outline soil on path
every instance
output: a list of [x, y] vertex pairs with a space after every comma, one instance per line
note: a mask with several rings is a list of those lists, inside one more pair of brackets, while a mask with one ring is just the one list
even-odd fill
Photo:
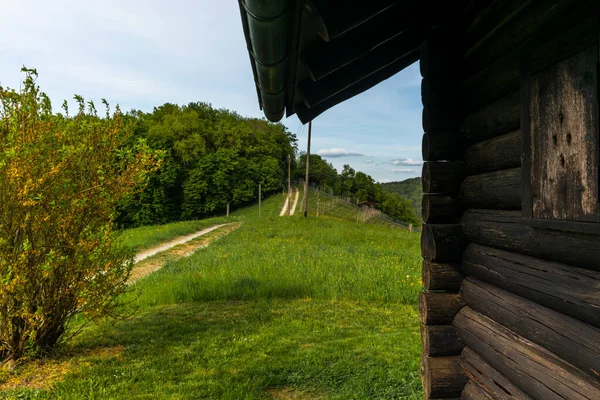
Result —
[[169, 261], [179, 258], [189, 256], [197, 250], [208, 246], [214, 240], [238, 228], [242, 223], [230, 223], [217, 225], [207, 228], [189, 235], [179, 237], [156, 247], [142, 251], [136, 255], [133, 268], [128, 283], [131, 284], [159, 269]]

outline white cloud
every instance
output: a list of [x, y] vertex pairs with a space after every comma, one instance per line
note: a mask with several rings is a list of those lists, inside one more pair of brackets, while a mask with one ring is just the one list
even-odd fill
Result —
[[411, 166], [422, 165], [422, 161], [411, 159], [413, 158], [407, 158], [405, 159], [396, 159], [392, 160], [392, 164], [394, 165], [401, 166]]
[[414, 169], [404, 168], [393, 168], [389, 171], [399, 173], [412, 173], [416, 171]]
[[320, 156], [325, 157], [337, 157], [358, 156], [363, 156], [365, 155], [360, 153], [354, 152], [350, 152], [346, 150], [343, 148], [333, 148], [329, 149], [320, 149], [317, 154]]
[[365, 163], [373, 163], [373, 160], [366, 160]]

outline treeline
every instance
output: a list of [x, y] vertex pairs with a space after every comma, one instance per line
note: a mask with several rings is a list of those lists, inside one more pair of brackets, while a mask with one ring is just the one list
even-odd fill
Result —
[[411, 178], [401, 181], [390, 182], [382, 184], [382, 188], [386, 191], [392, 193], [396, 193], [405, 198], [411, 201], [416, 215], [420, 218], [422, 213], [421, 206], [423, 194], [421, 178], [417, 177], [415, 178]]
[[139, 111], [130, 112], [126, 116], [135, 126], [132, 143], [136, 143], [141, 138], [154, 150], [158, 150], [162, 154], [160, 168], [152, 174], [144, 190], [124, 200], [119, 204], [116, 222], [125, 227], [164, 223], [185, 219], [198, 219], [224, 212], [228, 202], [233, 207], [258, 199], [258, 184], [262, 183], [262, 192], [266, 195], [280, 190], [286, 181], [288, 156], [296, 153], [296, 137], [281, 124], [274, 124], [261, 119], [245, 118], [232, 111], [212, 108], [209, 104], [198, 102], [182, 106], [167, 104], [157, 107], [150, 114]]
[[[339, 196], [348, 197], [355, 202], [361, 202], [366, 201], [375, 203], [375, 207], [388, 215], [392, 217], [417, 226], [421, 225], [420, 218], [415, 214], [412, 202], [396, 193], [391, 193], [387, 191], [369, 175], [355, 170], [348, 165], [344, 165], [342, 172], [338, 174], [337, 170], [333, 166], [318, 155], [310, 154], [310, 182], [334, 193]], [[306, 154], [301, 154], [297, 163], [298, 167], [294, 175], [296, 179], [304, 178], [305, 171], [303, 167], [306, 161]]]

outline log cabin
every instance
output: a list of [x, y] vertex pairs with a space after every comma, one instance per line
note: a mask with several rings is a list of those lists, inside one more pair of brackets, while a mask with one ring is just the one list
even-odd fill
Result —
[[421, 236], [423, 287], [419, 300], [422, 341], [421, 374], [425, 399], [600, 399], [600, 285], [599, 74], [600, 2], [596, 0], [461, 0], [441, 2], [412, 0], [329, 1], [325, 0], [239, 0], [240, 11], [260, 107], [271, 122], [295, 114], [305, 124], [340, 103], [372, 87], [419, 60], [422, 80], [423, 231]]

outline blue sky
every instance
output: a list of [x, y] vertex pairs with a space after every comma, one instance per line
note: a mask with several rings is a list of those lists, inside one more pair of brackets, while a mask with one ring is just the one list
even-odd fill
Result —
[[[35, 67], [39, 73], [38, 84], [50, 96], [56, 110], [65, 98], [71, 100], [76, 93], [99, 104], [103, 96], [126, 111], [133, 108], [149, 111], [155, 106], [168, 102], [183, 104], [193, 101], [206, 101], [217, 107], [225, 107], [246, 116], [263, 117], [257, 102], [250, 64], [242, 31], [237, 1], [184, 0], [158, 1], [105, 0], [101, 2], [82, 0], [21, 0], [4, 2], [0, 15], [0, 86], [18, 87], [21, 77], [20, 66]], [[421, 165], [420, 144], [422, 133], [419, 71], [416, 64], [374, 88], [327, 111], [314, 121], [311, 151], [322, 155], [339, 170], [346, 164], [369, 174], [380, 182], [400, 180], [420, 175]], [[293, 132], [298, 134], [300, 150], [306, 150], [307, 128], [294, 116], [281, 121]]]

